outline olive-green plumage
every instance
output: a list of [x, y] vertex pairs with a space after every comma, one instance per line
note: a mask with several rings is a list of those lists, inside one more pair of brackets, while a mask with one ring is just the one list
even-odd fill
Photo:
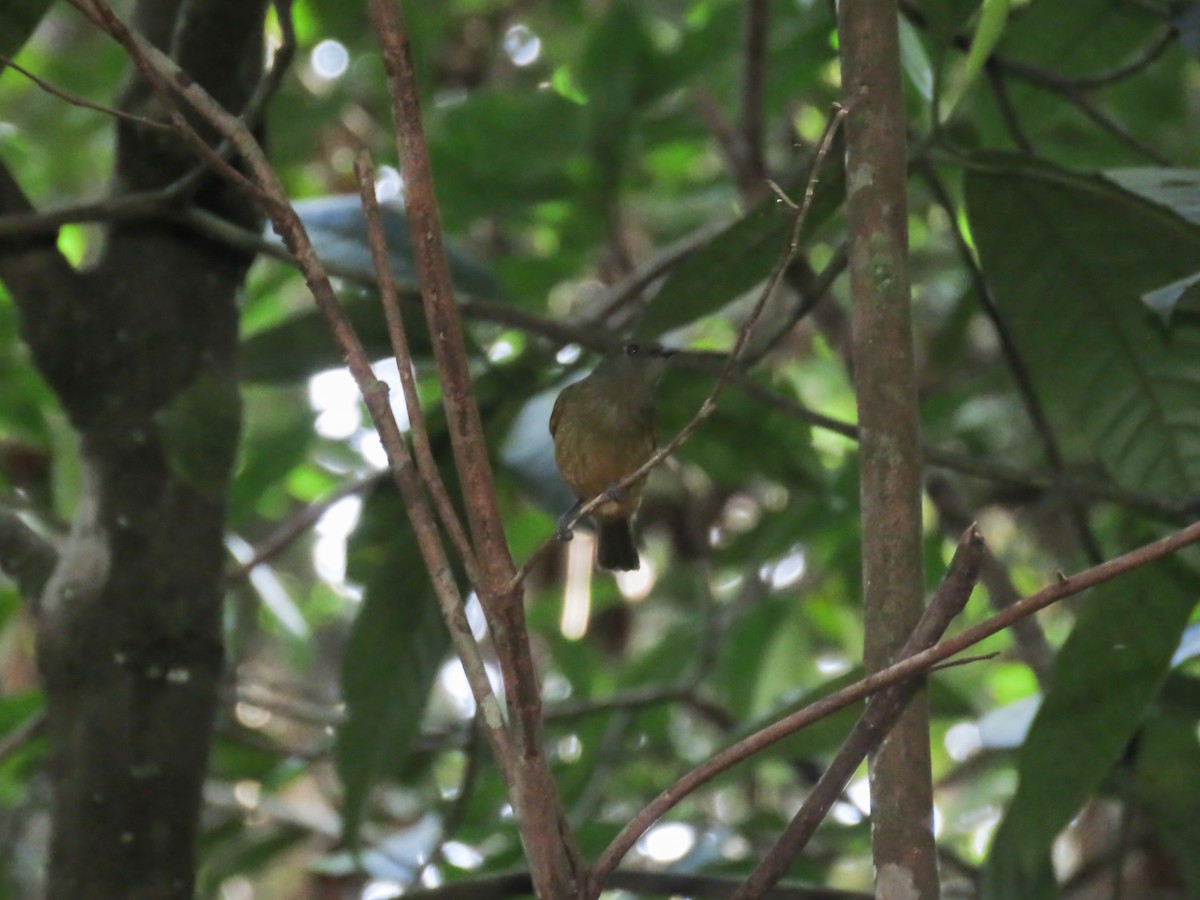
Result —
[[[657, 445], [652, 394], [672, 352], [652, 345], [629, 344], [620, 352], [604, 360], [589, 376], [564, 388], [557, 399], [550, 420], [556, 463], [563, 477], [576, 496], [583, 502], [609, 490], [651, 458]], [[617, 570], [639, 569], [640, 561], [630, 525], [631, 518], [639, 506], [645, 482], [643, 477], [607, 500], [591, 513], [599, 527], [597, 558], [600, 567]]]

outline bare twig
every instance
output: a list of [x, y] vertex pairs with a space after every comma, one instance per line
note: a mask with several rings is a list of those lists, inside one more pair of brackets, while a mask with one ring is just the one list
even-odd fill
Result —
[[1147, 544], [1072, 576], [1064, 577], [985, 620], [912, 656], [900, 660], [785, 717], [714, 755], [668, 787], [630, 821], [602, 853], [593, 870], [599, 880], [613, 870], [646, 829], [692, 792], [740, 762], [801, 729], [875, 693], [921, 673], [1064, 598], [1075, 595], [1172, 554], [1200, 540], [1199, 521], [1157, 541]]
[[[113, 11], [106, 0], [71, 0], [72, 4], [96, 25], [122, 45], [161, 103], [175, 130], [212, 169], [243, 189], [265, 208], [271, 203], [265, 191], [235, 168], [193, 128], [176, 103], [172, 91], [208, 95], [191, 77], [170, 60], [172, 82], [168, 82], [165, 70], [151, 62], [151, 55], [138, 45], [140, 40]], [[165, 59], [170, 59], [148, 43], [144, 44]], [[209, 98], [215, 108], [221, 107]]]
[[153, 120], [96, 102], [58, 87], [40, 77], [0, 52], [0, 69], [6, 66], [11, 68], [27, 78], [42, 90], [72, 105], [93, 110], [115, 118], [131, 122], [152, 129], [166, 131], [175, 131], [172, 126], [160, 121]]
[[[682, 445], [715, 410], [717, 401], [725, 388], [735, 376], [735, 370], [757, 322], [798, 247], [800, 234], [812, 203], [816, 184], [822, 165], [830, 149], [837, 130], [851, 106], [846, 105], [836, 108], [814, 157], [802, 202], [797, 204], [793, 214], [787, 242], [765, 284], [752, 311], [740, 329], [734, 345], [725, 358], [710, 392], [693, 417], [672, 440], [657, 450], [643, 465], [620, 480], [617, 486], [623, 489], [648, 473]], [[557, 538], [551, 537], [535, 550], [518, 570], [513, 579], [513, 587], [520, 584], [544, 554], [556, 545]], [[565, 525], [568, 529], [581, 518], [589, 514], [606, 500], [606, 494], [602, 493], [582, 504]]]
[[989, 59], [983, 68], [1005, 125], [1015, 145], [1024, 152], [1032, 153], [1034, 149], [1031, 141], [1023, 128], [1009, 92], [1007, 84], [994, 59]]
[[271, 533], [255, 547], [253, 555], [227, 573], [226, 580], [231, 583], [244, 580], [257, 567], [274, 559], [285, 550], [299, 537], [315, 525], [330, 508], [345, 498], [365, 492], [389, 474], [384, 470], [348, 480], [325, 496], [301, 508], [281, 521]]
[[480, 578], [479, 565], [467, 535], [443, 481], [434, 458], [425, 418], [420, 402], [414, 372], [414, 363], [400, 309], [398, 295], [375, 191], [375, 177], [369, 154], [364, 149], [355, 160], [355, 169], [359, 182], [367, 234], [391, 344], [408, 413], [418, 471], [429, 494], [443, 526], [460, 556], [471, 582], [478, 585]]

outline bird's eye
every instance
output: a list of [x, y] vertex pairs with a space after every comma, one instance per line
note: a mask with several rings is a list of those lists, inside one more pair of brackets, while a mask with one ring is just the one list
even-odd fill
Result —
[[624, 349], [627, 356], [632, 357], [636, 357], [640, 352], [640, 346], [635, 343], [627, 344]]

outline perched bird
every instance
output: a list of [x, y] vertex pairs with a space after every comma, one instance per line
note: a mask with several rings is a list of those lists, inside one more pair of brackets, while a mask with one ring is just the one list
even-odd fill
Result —
[[[617, 487], [621, 479], [635, 471], [652, 456], [657, 446], [652, 393], [673, 352], [656, 345], [629, 343], [620, 352], [605, 359], [591, 374], [561, 390], [549, 419], [557, 467], [579, 501], [563, 518], [564, 524], [581, 504], [602, 493], [607, 497], [591, 514], [599, 527], [597, 561], [602, 568], [625, 571], [639, 569], [640, 561], [630, 522], [640, 503], [645, 476], [622, 490]], [[569, 540], [569, 532], [564, 527], [562, 537]]]

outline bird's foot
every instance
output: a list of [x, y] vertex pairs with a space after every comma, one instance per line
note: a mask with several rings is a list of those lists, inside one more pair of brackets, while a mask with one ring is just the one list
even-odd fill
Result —
[[604, 494], [609, 500], [616, 503], [620, 503], [627, 499], [628, 495], [627, 490], [619, 485], [614, 483], [605, 489]]
[[564, 543], [569, 542], [573, 539], [573, 527], [578, 511], [582, 507], [582, 502], [577, 502], [566, 512], [559, 518], [555, 534], [557, 540]]

